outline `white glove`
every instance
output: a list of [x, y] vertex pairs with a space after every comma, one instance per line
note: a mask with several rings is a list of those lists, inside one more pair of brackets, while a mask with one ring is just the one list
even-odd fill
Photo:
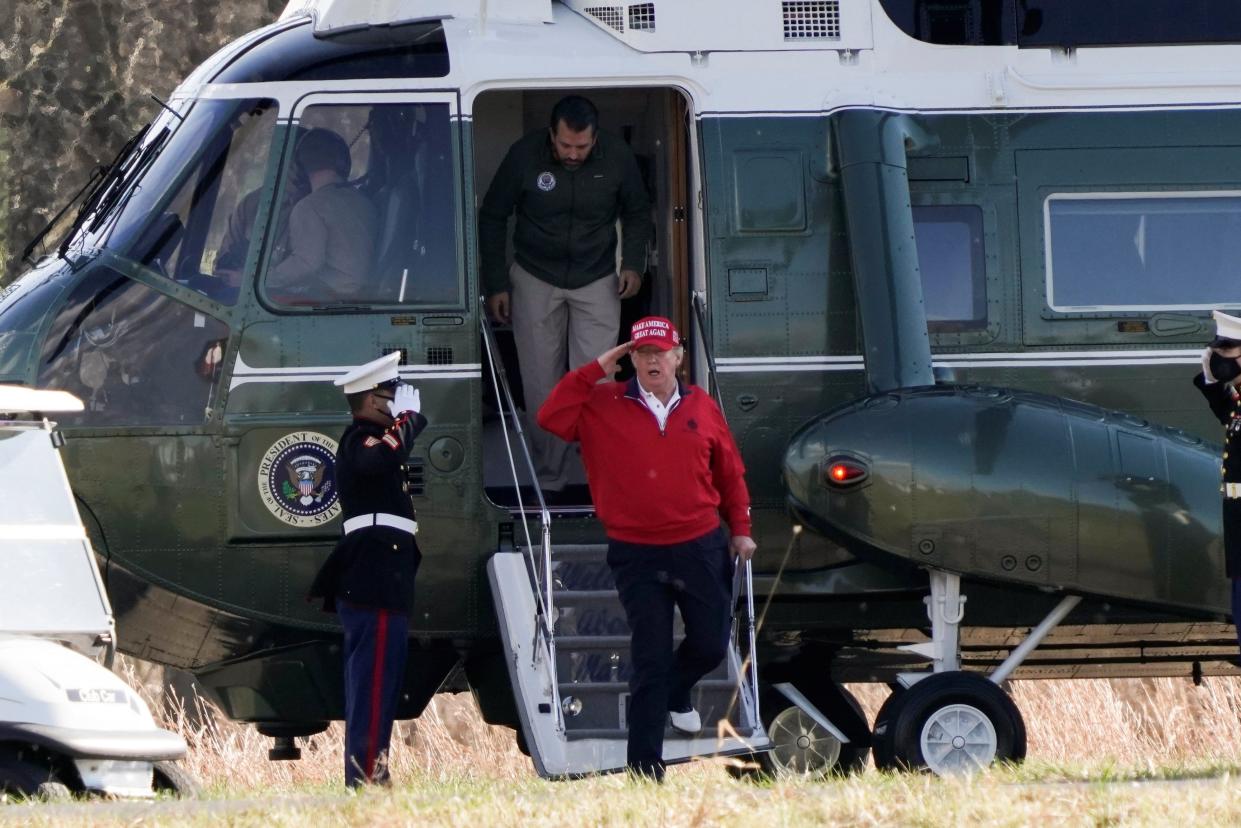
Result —
[[417, 413], [420, 409], [420, 394], [419, 390], [407, 384], [402, 383], [396, 388], [393, 399], [388, 404], [393, 417], [399, 417], [402, 413], [409, 412]]
[[1210, 369], [1210, 358], [1212, 354], [1212, 348], [1206, 347], [1202, 354], [1202, 364], [1204, 383], [1208, 385], [1213, 384], [1217, 382]]

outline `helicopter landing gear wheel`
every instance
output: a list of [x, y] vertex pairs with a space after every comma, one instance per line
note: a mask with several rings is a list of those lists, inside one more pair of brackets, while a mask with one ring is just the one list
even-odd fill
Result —
[[770, 751], [759, 754], [757, 758], [763, 774], [768, 776], [793, 775], [819, 776], [830, 772], [839, 766], [843, 744], [798, 707], [789, 704], [772, 718], [767, 730], [773, 746]]
[[1020, 762], [1026, 754], [1026, 731], [1020, 712], [1007, 694], [991, 681], [974, 674], [954, 671], [929, 675], [907, 690], [894, 692], [881, 709], [876, 719], [874, 743], [876, 765], [882, 770], [907, 769], [927, 769], [940, 776], [983, 769], [995, 761]]
[[817, 778], [846, 775], [859, 772], [864, 768], [870, 748], [869, 729], [862, 709], [851, 693], [842, 687], [837, 686], [815, 699], [816, 707], [851, 740], [847, 743], [841, 741], [812, 717], [776, 690], [770, 689], [763, 694], [762, 709], [764, 725], [772, 744], [770, 751], [751, 755], [748, 766], [729, 766], [728, 770], [734, 777], [758, 780], [790, 776]]

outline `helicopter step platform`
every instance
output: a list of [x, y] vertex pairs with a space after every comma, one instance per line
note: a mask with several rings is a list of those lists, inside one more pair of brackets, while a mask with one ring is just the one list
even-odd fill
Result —
[[[544, 777], [569, 777], [620, 770], [625, 767], [630, 674], [629, 630], [606, 560], [606, 545], [576, 544], [552, 548], [550, 577], [538, 577], [536, 558], [519, 551], [496, 553], [487, 565], [525, 742], [539, 774]], [[750, 754], [764, 749], [768, 743], [742, 670], [740, 651], [734, 638], [724, 662], [694, 686], [693, 701], [703, 720], [703, 731], [691, 737], [669, 728], [665, 734], [664, 759], [670, 764], [702, 757]], [[674, 621], [674, 643], [684, 636], [679, 614]], [[543, 607], [549, 604], [552, 625], [544, 624]]]

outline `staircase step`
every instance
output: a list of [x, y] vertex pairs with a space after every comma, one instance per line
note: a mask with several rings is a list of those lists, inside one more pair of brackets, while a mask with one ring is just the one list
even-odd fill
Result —
[[608, 647], [628, 649], [630, 638], [628, 634], [617, 634], [615, 635], [564, 636], [557, 636], [556, 641], [557, 648], [562, 651], [573, 651], [583, 649], [596, 649]]
[[[589, 684], [560, 684], [561, 699], [567, 707], [576, 702], [581, 707], [575, 716], [567, 709], [564, 717], [566, 732], [571, 735], [581, 731], [622, 730], [628, 720], [627, 711], [630, 697], [627, 684], [615, 682]], [[696, 685], [691, 695], [692, 704], [702, 718], [704, 726], [703, 733], [713, 735], [718, 732], [718, 722], [727, 719], [734, 728], [741, 723], [741, 708], [737, 698], [737, 684], [728, 680], [705, 680]]]
[[605, 562], [608, 548], [608, 543], [600, 544], [559, 544], [553, 546], [552, 555], [554, 560], [595, 560]]
[[[563, 637], [574, 639], [599, 636], [614, 637], [629, 637], [630, 631], [624, 611], [614, 596], [611, 600], [601, 600], [578, 603], [556, 600], [554, 632], [558, 640]], [[675, 631], [680, 633], [681, 627], [678, 622]]]
[[610, 567], [603, 560], [580, 560], [572, 559], [566, 560], [553, 557], [552, 568], [554, 589], [561, 591], [615, 591], [615, 581]]
[[[590, 739], [627, 740], [627, 729], [617, 728], [598, 728], [595, 729], [567, 730], [565, 736], [570, 741]], [[694, 736], [688, 736], [669, 727], [665, 730], [665, 744], [677, 740], [713, 738], [717, 731], [704, 723], [704, 730]], [[733, 730], [743, 738], [749, 738], [754, 734], [754, 730], [748, 727], [734, 726]]]
[[[563, 683], [559, 684], [562, 697], [567, 694], [578, 693], [605, 694], [609, 693], [616, 694], [628, 693], [629, 687], [628, 682], [593, 682]], [[737, 682], [727, 679], [702, 679], [695, 686], [695, 690], [712, 691], [732, 691], [738, 686]]]
[[614, 601], [619, 605], [619, 595], [616, 589], [599, 588], [601, 589], [553, 589], [553, 599], [558, 607], [563, 603], [574, 603], [600, 601]]
[[[555, 633], [559, 637], [571, 638], [605, 636], [629, 636], [630, 630], [625, 612], [618, 595], [613, 591], [556, 591], [553, 598], [556, 618]], [[678, 610], [673, 613], [673, 635], [679, 638], [684, 635], [684, 625]]]
[[[628, 635], [602, 635], [598, 636], [557, 636], [557, 674], [561, 682], [578, 683], [627, 682], [633, 673], [630, 652], [630, 639]], [[704, 679], [729, 679], [730, 659], [726, 659]], [[674, 649], [679, 646], [682, 636], [675, 636], [673, 642]]]

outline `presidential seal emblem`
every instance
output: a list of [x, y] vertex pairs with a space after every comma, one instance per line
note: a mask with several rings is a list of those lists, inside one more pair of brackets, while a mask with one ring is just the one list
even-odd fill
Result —
[[545, 192], [550, 192], [556, 187], [557, 181], [554, 175], [549, 171], [544, 171], [537, 176], [536, 183], [539, 189]]
[[273, 443], [258, 465], [257, 483], [261, 500], [269, 511], [283, 523], [302, 528], [319, 526], [335, 518], [340, 512], [335, 471], [336, 441], [318, 432], [302, 431], [288, 434]]

